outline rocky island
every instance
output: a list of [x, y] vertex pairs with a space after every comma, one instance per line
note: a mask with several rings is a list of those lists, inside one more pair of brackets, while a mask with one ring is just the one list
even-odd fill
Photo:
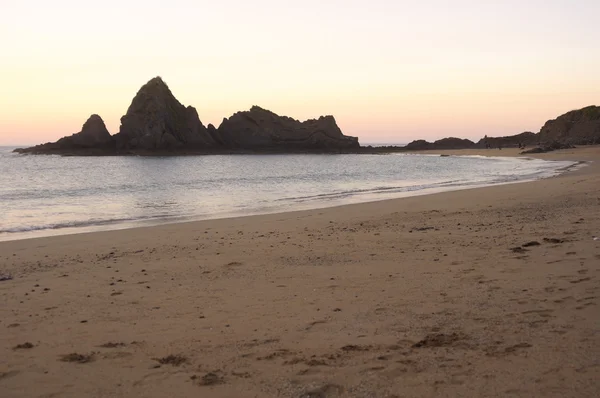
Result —
[[141, 87], [121, 121], [119, 132], [114, 135], [110, 134], [100, 116], [93, 114], [85, 123], [80, 132], [60, 139], [56, 142], [43, 144], [28, 148], [18, 148], [15, 152], [29, 154], [94, 155], [130, 155], [260, 153], [380, 153], [429, 150], [518, 147], [537, 146], [526, 153], [548, 151], [577, 145], [600, 144], [600, 106], [590, 106], [569, 112], [545, 123], [538, 133], [528, 132], [502, 137], [485, 137], [476, 142], [466, 139], [450, 137], [431, 142], [417, 139], [404, 147], [360, 147], [358, 138], [344, 135], [338, 126], [333, 116], [326, 116], [301, 122], [292, 118], [278, 115], [268, 110], [255, 106], [224, 119], [218, 128], [212, 125], [204, 126], [195, 108], [180, 104], [161, 77], [155, 77]]
[[355, 152], [361, 149], [357, 138], [344, 135], [338, 126], [333, 116], [325, 116], [303, 122], [271, 112], [254, 105], [249, 111], [239, 112], [224, 120], [218, 128], [203, 125], [195, 108], [180, 104], [161, 77], [154, 77], [139, 90], [121, 121], [119, 132], [113, 136], [108, 132], [100, 116], [92, 114], [80, 132], [54, 142], [15, 150], [19, 153], [39, 154], [88, 155], [131, 155], [176, 154], [243, 153], [281, 152], [286, 153], [326, 153]]

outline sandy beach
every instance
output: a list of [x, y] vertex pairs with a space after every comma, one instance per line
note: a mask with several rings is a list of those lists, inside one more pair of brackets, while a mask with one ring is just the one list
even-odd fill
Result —
[[[361, 397], [442, 397], [446, 396], [595, 397], [600, 395], [600, 238], [600, 188], [600, 147], [587, 147], [534, 156], [545, 159], [587, 161], [588, 165], [550, 179], [314, 210], [6, 242], [0, 242], [0, 274], [13, 277], [0, 283], [0, 397]], [[516, 156], [517, 149], [447, 152], [452, 155]]]

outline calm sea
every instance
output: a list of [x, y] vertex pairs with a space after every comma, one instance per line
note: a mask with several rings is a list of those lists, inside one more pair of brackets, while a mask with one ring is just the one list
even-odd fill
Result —
[[399, 154], [381, 155], [250, 155], [163, 157], [73, 157], [20, 155], [11, 153], [13, 148], [0, 147], [0, 240], [7, 240], [99, 230], [118, 229], [142, 225], [318, 208], [494, 184], [530, 180], [551, 176], [572, 163], [508, 158], [450, 157]]

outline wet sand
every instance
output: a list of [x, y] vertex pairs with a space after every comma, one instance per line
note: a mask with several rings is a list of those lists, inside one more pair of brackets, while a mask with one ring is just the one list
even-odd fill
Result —
[[[386, 397], [493, 396], [594, 397], [600, 395], [600, 241], [600, 193], [600, 147], [588, 147], [535, 156], [548, 159], [593, 161], [588, 166], [545, 180], [315, 210], [16, 241], [0, 243], [0, 274], [13, 277], [0, 283], [0, 397], [271, 397]], [[444, 151], [451, 155], [516, 155], [516, 150]]]

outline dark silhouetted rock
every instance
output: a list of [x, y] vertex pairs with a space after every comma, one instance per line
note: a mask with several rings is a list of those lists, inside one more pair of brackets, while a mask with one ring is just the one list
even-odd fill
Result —
[[181, 105], [160, 77], [152, 79], [139, 90], [121, 121], [119, 134], [111, 136], [99, 115], [92, 115], [83, 126], [81, 132], [62, 138], [57, 141], [14, 151], [20, 153], [41, 154], [88, 155], [143, 154], [184, 154], [282, 152], [320, 152], [379, 153], [420, 150], [467, 149], [477, 147], [524, 147], [539, 143], [538, 147], [522, 153], [539, 153], [579, 145], [600, 143], [600, 107], [592, 106], [572, 111], [547, 122], [538, 134], [528, 132], [506, 137], [485, 137], [476, 144], [468, 139], [449, 137], [431, 143], [424, 140], [416, 140], [404, 147], [360, 147], [357, 137], [344, 136], [332, 115], [301, 122], [255, 106], [248, 111], [239, 112], [224, 120], [218, 128], [210, 124], [206, 128], [201, 122], [195, 107]]
[[574, 145], [600, 144], [600, 107], [596, 106], [589, 106], [578, 110], [571, 111], [545, 123], [541, 129], [539, 135], [540, 142], [545, 143], [557, 142]]
[[48, 143], [29, 148], [21, 149], [17, 149], [14, 151], [20, 153], [41, 154], [67, 154], [71, 155], [86, 154], [102, 154], [106, 152], [110, 152], [114, 145], [114, 140], [108, 131], [101, 117], [93, 113], [84, 124], [80, 132], [70, 136], [64, 137], [53, 143]]
[[477, 147], [484, 148], [499, 148], [522, 147], [533, 145], [536, 145], [539, 141], [539, 135], [535, 133], [531, 132], [525, 132], [511, 136], [497, 137], [485, 137], [480, 140], [476, 145]]
[[425, 140], [419, 139], [421, 140], [415, 140], [411, 142], [404, 147], [407, 150], [424, 150], [433, 149], [432, 147], [432, 143], [429, 142]]
[[474, 147], [483, 148], [498, 148], [519, 147], [524, 148], [528, 146], [536, 145], [536, 147], [523, 152], [525, 154], [542, 153], [560, 149], [566, 149], [576, 145], [600, 144], [600, 106], [589, 106], [588, 107], [572, 111], [546, 122], [539, 133], [525, 132], [511, 136], [497, 137], [483, 137], [476, 145], [468, 140], [462, 140], [455, 138], [447, 138], [431, 143], [424, 140], [417, 140], [410, 143], [403, 149], [408, 150], [429, 150], [452, 149], [462, 149]]
[[466, 149], [474, 147], [475, 143], [471, 140], [452, 137], [448, 137], [436, 141], [432, 143], [424, 140], [417, 140], [410, 143], [405, 146], [405, 150], [434, 150], [457, 149]]
[[301, 122], [292, 118], [281, 116], [254, 105], [249, 111], [239, 112], [224, 120], [218, 129], [218, 137], [226, 147], [260, 150], [267, 150], [271, 149], [292, 151], [313, 150], [320, 150], [331, 151], [349, 149], [359, 149], [358, 138], [343, 135], [332, 116], [326, 116]]
[[554, 142], [540, 146], [527, 150], [521, 152], [521, 154], [528, 154], [545, 153], [550, 152], [556, 150], [573, 148], [573, 146], [569, 144], [563, 143], [556, 141], [554, 141]]
[[212, 138], [218, 145], [223, 146], [224, 144], [220, 136], [219, 135], [218, 131], [213, 124], [209, 124], [208, 123], [207, 130], [209, 134]]
[[186, 108], [177, 100], [160, 77], [152, 79], [140, 89], [134, 98], [126, 114], [121, 119], [120, 133], [115, 136], [118, 151], [154, 151], [193, 150], [204, 149], [216, 146], [215, 140], [200, 121], [196, 109], [190, 106]]
[[62, 138], [58, 143], [65, 142], [63, 143], [71, 142], [74, 146], [91, 147], [99, 145], [103, 145], [112, 141], [112, 136], [108, 131], [103, 120], [99, 115], [92, 114], [84, 124], [80, 132], [69, 137]]

